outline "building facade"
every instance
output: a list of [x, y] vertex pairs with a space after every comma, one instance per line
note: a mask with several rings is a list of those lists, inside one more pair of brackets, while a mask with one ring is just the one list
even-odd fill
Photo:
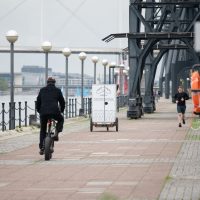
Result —
[[[22, 75], [22, 84], [23, 90], [37, 90], [42, 87], [46, 84], [45, 77], [45, 69], [44, 67], [34, 66], [29, 66], [25, 65], [27, 66], [23, 66], [21, 71]], [[68, 81], [69, 85], [68, 86], [68, 90], [69, 96], [78, 96], [80, 95], [81, 87], [81, 74], [75, 73], [69, 73], [68, 77]], [[48, 74], [56, 79], [56, 86], [60, 88], [64, 94], [65, 90], [65, 74], [63, 73], [53, 72], [51, 68], [49, 68]], [[90, 76], [85, 74], [84, 77], [84, 96], [89, 96], [92, 87], [93, 81], [93, 77]]]
[[[22, 74], [20, 73], [14, 73], [14, 92], [21, 92], [22, 90], [22, 86], [21, 88], [22, 84]], [[6, 83], [8, 88], [6, 89], [9, 90], [10, 90], [10, 84], [11, 74], [9, 73], [0, 73], [0, 80], [6, 81], [4, 82]]]

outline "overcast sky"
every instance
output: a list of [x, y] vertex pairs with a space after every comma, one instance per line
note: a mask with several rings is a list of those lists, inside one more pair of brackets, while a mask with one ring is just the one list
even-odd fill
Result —
[[[72, 48], [76, 47], [89, 48], [93, 47], [94, 48], [123, 48], [127, 47], [127, 40], [125, 39], [121, 40], [117, 39], [107, 44], [100, 39], [112, 33], [128, 32], [129, 0], [0, 0], [0, 47], [10, 46], [5, 37], [6, 31], [13, 29], [17, 31], [19, 35], [19, 39], [15, 44], [16, 48], [19, 47], [29, 46], [40, 47], [43, 41], [48, 40], [52, 43], [53, 47], [67, 47]], [[35, 65], [44, 66], [44, 54], [15, 54], [15, 72], [20, 72], [22, 65]], [[63, 55], [51, 55], [49, 57], [49, 67], [53, 67], [53, 71], [61, 72], [65, 72], [64, 63], [64, 59]], [[0, 56], [0, 72], [10, 72], [9, 54], [2, 53]], [[77, 55], [72, 55], [69, 60], [69, 72], [80, 72], [80, 62]], [[93, 75], [93, 66], [90, 55], [85, 64], [85, 73]], [[100, 59], [106, 58], [110, 61], [117, 60], [117, 56], [107, 56], [99, 55]], [[102, 72], [102, 66], [99, 62], [98, 69], [99, 73]]]

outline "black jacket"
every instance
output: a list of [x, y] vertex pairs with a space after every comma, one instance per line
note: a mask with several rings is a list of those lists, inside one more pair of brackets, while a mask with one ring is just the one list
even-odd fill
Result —
[[64, 98], [60, 89], [58, 88], [53, 84], [49, 84], [45, 87], [41, 88], [39, 93], [37, 97], [36, 108], [38, 113], [40, 113], [40, 115], [55, 114], [59, 114], [60, 112], [64, 112], [65, 106], [65, 102]]

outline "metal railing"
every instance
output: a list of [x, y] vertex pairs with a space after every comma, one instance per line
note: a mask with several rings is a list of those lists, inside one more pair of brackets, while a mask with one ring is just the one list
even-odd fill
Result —
[[117, 97], [117, 110], [119, 113], [119, 108], [126, 107], [128, 104], [128, 96], [126, 95], [121, 95]]
[[[34, 108], [30, 107], [27, 102], [26, 100], [24, 103], [20, 102], [16, 103], [15, 101], [13, 105], [14, 115], [14, 125], [15, 129], [17, 127], [21, 128], [23, 126], [27, 126], [31, 124], [33, 119], [36, 122], [40, 120], [39, 115], [36, 110], [36, 101]], [[8, 103], [7, 107], [6, 104], [2, 103], [2, 108], [0, 113], [1, 119], [0, 125], [1, 127], [1, 131], [4, 131], [8, 129], [11, 130], [11, 103]], [[76, 98], [70, 98], [68, 101], [68, 112], [69, 113], [64, 113], [65, 116], [67, 114], [67, 118], [73, 118], [78, 116], [79, 112], [80, 105], [77, 100]], [[84, 116], [90, 115], [92, 112], [92, 98], [84, 98]], [[127, 106], [128, 102], [128, 97], [126, 96], [120, 96], [118, 97], [117, 98], [117, 110], [119, 113], [119, 108]]]
[[[5, 104], [6, 103], [2, 103], [2, 111], [0, 112], [1, 118], [0, 127], [1, 125], [1, 130], [4, 131], [9, 127], [9, 131], [11, 128], [11, 105], [15, 111], [13, 116], [15, 120], [14, 119], [14, 124], [15, 128], [17, 126], [21, 128], [22, 124], [24, 124], [24, 126], [27, 126], [28, 115], [26, 114], [28, 113], [27, 110], [28, 109], [27, 102], [24, 102], [24, 103], [23, 107], [21, 102], [18, 102], [18, 106], [17, 107], [15, 101], [12, 106], [11, 103], [9, 103], [8, 108], [6, 111]], [[17, 124], [19, 125], [16, 125]]]
[[[23, 126], [27, 127], [25, 126], [31, 125], [33, 121], [36, 122], [40, 120], [39, 117], [39, 115], [36, 110], [36, 103], [35, 101], [35, 106], [31, 107], [28, 104], [26, 100], [24, 103], [20, 102], [16, 103], [15, 101], [12, 106], [11, 103], [8, 103], [7, 105], [4, 103], [1, 104], [2, 108], [1, 109], [0, 115], [1, 120], [0, 121], [1, 131], [11, 130], [11, 105], [14, 111], [14, 127], [17, 128], [17, 127], [21, 128]], [[78, 103], [76, 98], [70, 98], [68, 102], [68, 114], [67, 112], [68, 118], [78, 117]], [[90, 102], [91, 101], [87, 99], [89, 98], [84, 98], [84, 100], [85, 104], [84, 105], [86, 109], [85, 112], [86, 115], [89, 114], [88, 111], [89, 106], [87, 105], [86, 104]], [[65, 113], [64, 113], [65, 115], [67, 114]]]

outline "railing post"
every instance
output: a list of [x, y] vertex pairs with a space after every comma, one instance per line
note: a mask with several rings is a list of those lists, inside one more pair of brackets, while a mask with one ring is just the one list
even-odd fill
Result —
[[88, 113], [89, 109], [89, 98], [87, 98], [87, 114], [89, 114], [89, 111]]
[[74, 99], [72, 99], [72, 117], [74, 117]]
[[10, 101], [9, 103], [9, 130], [15, 129], [15, 102], [11, 103]]
[[69, 115], [69, 103], [67, 98], [66, 103], [65, 116], [66, 119], [68, 119]]
[[11, 130], [11, 102], [9, 102], [9, 130]]
[[77, 99], [75, 99], [75, 117], [77, 117]]
[[2, 103], [2, 131], [6, 130], [5, 129], [5, 103]]
[[85, 98], [84, 101], [84, 113], [86, 116], [87, 112], [87, 98]]
[[25, 126], [27, 126], [27, 101], [25, 101]]
[[16, 117], [15, 107], [16, 103], [14, 101], [13, 103], [13, 129], [15, 129], [15, 122], [16, 118], [15, 115]]
[[69, 118], [71, 118], [71, 106], [72, 108], [71, 103], [71, 97], [69, 100]]
[[87, 116], [88, 112], [88, 98], [84, 99], [86, 100], [85, 105], [86, 103], [86, 111], [85, 113]]
[[21, 128], [21, 102], [18, 102], [19, 106], [19, 128]]

